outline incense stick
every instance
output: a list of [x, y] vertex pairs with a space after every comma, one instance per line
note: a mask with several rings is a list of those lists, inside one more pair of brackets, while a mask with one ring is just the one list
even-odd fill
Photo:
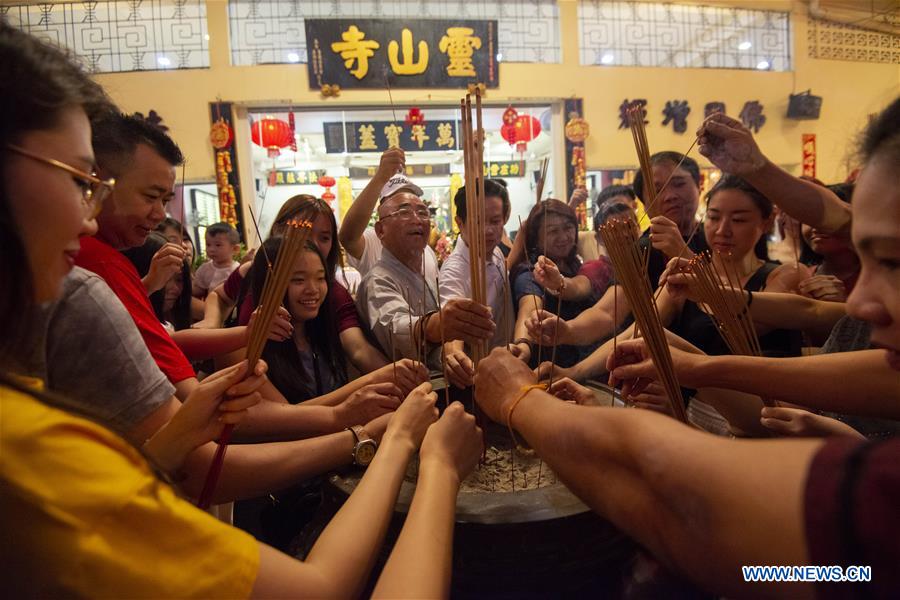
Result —
[[[248, 376], [252, 374], [266, 344], [271, 324], [279, 307], [283, 305], [283, 299], [296, 257], [305, 244], [312, 226], [311, 221], [298, 219], [289, 223], [272, 272], [266, 278], [259, 305], [259, 311], [246, 348], [246, 359], [248, 363]], [[209, 507], [224, 462], [225, 454], [235, 426], [227, 425], [220, 436], [217, 449], [210, 466], [198, 502], [200, 508], [205, 509]]]
[[656, 304], [643, 264], [643, 259], [638, 249], [632, 227], [627, 221], [612, 219], [599, 228], [611, 261], [631, 307], [636, 326], [642, 331], [649, 351], [670, 402], [672, 414], [678, 419], [686, 423], [686, 416], [679, 386], [674, 370], [667, 340], [659, 316]]
[[438, 305], [439, 321], [441, 340], [441, 350], [440, 354], [441, 366], [441, 370], [444, 378], [445, 388], [444, 386], [445, 408], [449, 406], [450, 401], [449, 396], [449, 388], [450, 384], [447, 371], [445, 351], [445, 335], [443, 317], [443, 310], [441, 297], [439, 280], [436, 280], [437, 299]]

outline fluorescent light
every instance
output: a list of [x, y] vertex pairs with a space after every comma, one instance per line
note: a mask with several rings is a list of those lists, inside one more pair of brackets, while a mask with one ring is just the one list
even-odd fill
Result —
[[160, 66], [165, 67], [171, 66], [171, 61], [168, 57], [164, 56], [157, 56], [157, 61]]
[[294, 52], [289, 52], [287, 56], [288, 61], [292, 63], [297, 63], [300, 61], [300, 57], [298, 53]]
[[497, 63], [502, 62], [503, 56], [502, 52], [498, 52], [496, 55], [496, 61], [499, 62]]
[[756, 65], [756, 69], [761, 70], [767, 70], [770, 68], [770, 64], [767, 60], [763, 59]]
[[614, 61], [614, 55], [611, 53], [605, 53], [601, 58], [601, 63], [607, 65], [612, 64]]
[[752, 43], [748, 41], [743, 41], [745, 42], [741, 42], [738, 46], [738, 49], [743, 51], [744, 50], [748, 50], [752, 47]]

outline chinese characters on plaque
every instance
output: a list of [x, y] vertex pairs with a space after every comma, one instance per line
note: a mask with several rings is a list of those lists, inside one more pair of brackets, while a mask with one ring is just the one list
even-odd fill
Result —
[[431, 121], [421, 124], [408, 125], [404, 122], [375, 121], [361, 122], [335, 122], [324, 122], [323, 129], [327, 153], [340, 153], [345, 151], [354, 153], [367, 152], [382, 152], [391, 147], [399, 147], [407, 151], [423, 151], [457, 150], [457, 124], [453, 119]]
[[[392, 87], [405, 88], [463, 88], [470, 83], [482, 83], [491, 89], [499, 86], [499, 69], [496, 59], [498, 48], [496, 20], [417, 20], [408, 21], [365, 19], [305, 19], [308, 54], [308, 70], [311, 89], [318, 89], [327, 84], [338, 84], [343, 89]], [[424, 130], [419, 130], [416, 135], [425, 136]]]
[[[688, 130], [687, 118], [691, 111], [688, 100], [668, 100], [661, 112], [664, 118], [660, 123], [664, 127], [672, 126], [674, 132], [681, 134]], [[740, 119], [745, 126], [757, 133], [766, 122], [766, 117], [763, 113], [764, 107], [759, 101], [754, 100], [745, 102], [739, 115]], [[639, 105], [645, 119], [644, 124], [651, 124], [647, 119], [648, 113], [648, 100], [639, 98], [625, 99], [618, 108], [619, 129], [627, 129], [629, 125], [626, 111], [630, 106]], [[726, 105], [718, 100], [704, 104], [704, 119], [717, 112], [726, 113]]]

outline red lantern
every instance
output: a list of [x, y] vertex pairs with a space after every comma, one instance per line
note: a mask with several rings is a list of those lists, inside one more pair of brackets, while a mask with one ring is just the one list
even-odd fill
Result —
[[425, 120], [424, 118], [424, 114], [419, 107], [414, 107], [410, 109], [405, 117], [405, 122], [408, 126], [419, 125], [424, 124]]
[[281, 148], [290, 146], [294, 138], [293, 133], [289, 124], [283, 121], [276, 119], [263, 119], [251, 125], [251, 138], [254, 143], [267, 149], [269, 158], [274, 158], [279, 156]]
[[528, 115], [519, 115], [514, 124], [516, 142], [523, 142], [527, 143], [537, 137], [541, 131], [540, 121], [535, 117]]
[[334, 186], [336, 182], [333, 176], [323, 175], [318, 178], [318, 184], [321, 186], [326, 188], [325, 192], [321, 195], [321, 199], [329, 203], [337, 197], [330, 191], [330, 187]]

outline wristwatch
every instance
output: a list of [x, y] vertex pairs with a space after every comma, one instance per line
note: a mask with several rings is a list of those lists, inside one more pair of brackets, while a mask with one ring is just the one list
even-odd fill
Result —
[[363, 427], [356, 425], [347, 429], [354, 435], [355, 443], [352, 453], [353, 463], [357, 466], [362, 467], [366, 467], [370, 464], [374, 457], [377, 449], [377, 444], [366, 432]]

